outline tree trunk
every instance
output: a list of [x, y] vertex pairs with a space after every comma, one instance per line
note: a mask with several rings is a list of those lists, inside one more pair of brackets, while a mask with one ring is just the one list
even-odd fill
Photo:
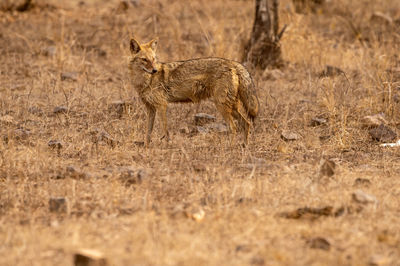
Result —
[[[279, 67], [283, 65], [283, 61], [281, 55], [281, 50], [279, 42], [286, 27], [286, 24], [278, 34], [279, 28], [279, 19], [278, 12], [279, 0], [256, 0], [255, 13], [255, 18], [250, 39], [244, 48], [243, 59], [244, 62], [253, 67], [260, 69], [264, 69], [269, 66], [274, 67]], [[267, 2], [272, 2], [272, 7], [270, 8]]]

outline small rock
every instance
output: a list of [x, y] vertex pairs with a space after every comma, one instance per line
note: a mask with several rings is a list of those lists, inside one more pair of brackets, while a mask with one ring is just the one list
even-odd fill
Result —
[[319, 237], [315, 237], [317, 238], [313, 238], [307, 241], [307, 245], [308, 244], [310, 248], [317, 249], [328, 250], [326, 251], [330, 250], [331, 244], [330, 246], [329, 240], [328, 242], [325, 238]]
[[335, 162], [325, 159], [327, 160], [322, 160], [322, 163], [320, 167], [320, 172], [321, 176], [326, 176], [330, 177], [334, 175], [335, 174], [335, 170], [336, 166]]
[[369, 133], [373, 139], [373, 140], [381, 142], [391, 142], [397, 139], [397, 134], [390, 128], [389, 127], [382, 124], [379, 127], [373, 128], [369, 130]]
[[63, 81], [68, 80], [73, 81], [77, 81], [78, 79], [78, 73], [76, 72], [65, 72], [61, 73], [61, 80]]
[[214, 122], [216, 121], [216, 117], [205, 113], [199, 113], [194, 116], [194, 121], [195, 125], [200, 126], [202, 126], [208, 123]]
[[363, 178], [357, 178], [354, 182], [354, 186], [368, 186], [372, 183], [371, 182], [369, 179]]
[[209, 132], [225, 133], [229, 132], [229, 130], [227, 126], [225, 124], [221, 123], [217, 123], [211, 122], [213, 123], [206, 124], [202, 126], [196, 126], [196, 129], [194, 130], [187, 129], [189, 130], [189, 133], [195, 133], [197, 130], [197, 133], [206, 134], [211, 133]]
[[61, 197], [57, 197], [55, 198], [50, 198], [49, 201], [49, 211], [52, 212], [63, 213], [67, 213], [68, 209], [68, 202], [66, 198]]
[[224, 124], [220, 123], [209, 123], [211, 124], [207, 124], [206, 127], [208, 129], [211, 131], [217, 132], [220, 133], [225, 133], [229, 131], [228, 127]]
[[384, 114], [380, 113], [381, 114], [370, 115], [372, 116], [367, 116], [363, 117], [362, 122], [363, 126], [366, 127], [370, 128], [375, 127], [379, 127], [381, 124], [386, 125], [387, 123], [386, 118], [385, 120]]
[[56, 52], [56, 50], [57, 50], [55, 46], [50, 46], [48, 47], [47, 47], [42, 50], [43, 54], [43, 55], [51, 57], [55, 56]]
[[48, 146], [51, 148], [55, 148], [60, 149], [64, 146], [63, 145], [60, 141], [56, 140], [51, 140], [48, 142]]
[[356, 190], [352, 195], [353, 200], [358, 203], [366, 204], [371, 203], [376, 203], [378, 202], [376, 198], [375, 197], [364, 192], [360, 190]]
[[74, 265], [77, 266], [107, 266], [108, 264], [107, 260], [102, 253], [96, 250], [88, 249], [82, 249], [74, 253]]
[[300, 139], [300, 135], [294, 132], [286, 130], [283, 130], [281, 134], [281, 138], [286, 141], [292, 141]]
[[324, 70], [320, 72], [319, 77], [333, 77], [341, 74], [345, 74], [345, 72], [341, 69], [337, 67], [329, 65], [326, 65]]
[[63, 113], [64, 114], [68, 112], [68, 108], [64, 106], [57, 106], [53, 109], [53, 113], [55, 114], [59, 114]]
[[318, 126], [323, 125], [327, 123], [327, 119], [326, 119], [322, 117], [315, 117], [311, 119], [311, 121], [310, 125], [313, 126]]

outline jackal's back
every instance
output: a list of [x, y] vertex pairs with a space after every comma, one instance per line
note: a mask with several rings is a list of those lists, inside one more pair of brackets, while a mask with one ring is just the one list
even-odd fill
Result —
[[254, 84], [250, 75], [246, 68], [238, 62], [221, 58], [202, 58], [183, 61], [179, 61], [168, 63], [163, 63], [158, 75], [168, 96], [168, 101], [173, 102], [197, 102], [207, 98], [224, 95], [227, 97], [235, 98], [238, 96], [243, 103], [250, 117], [253, 118], [257, 115], [259, 107]]

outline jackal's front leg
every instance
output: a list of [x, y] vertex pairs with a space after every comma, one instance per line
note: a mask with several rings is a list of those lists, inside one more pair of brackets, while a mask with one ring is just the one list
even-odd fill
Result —
[[164, 138], [168, 141], [167, 142], [170, 140], [169, 135], [167, 124], [167, 106], [162, 106], [158, 109], [159, 111], [159, 113], [163, 130], [164, 135], [163, 135], [161, 139], [165, 139]]
[[155, 108], [154, 108], [150, 106], [145, 106], [147, 107], [148, 117], [148, 123], [146, 139], [146, 145], [148, 146], [150, 142], [152, 130], [153, 130], [154, 123], [156, 112]]

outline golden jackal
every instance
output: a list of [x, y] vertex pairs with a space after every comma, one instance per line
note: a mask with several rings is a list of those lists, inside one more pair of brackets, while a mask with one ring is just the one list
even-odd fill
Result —
[[236, 134], [236, 126], [232, 117], [237, 119], [240, 125], [244, 130], [245, 141], [247, 144], [250, 127], [250, 121], [254, 121], [259, 109], [259, 103], [255, 91], [254, 84], [250, 75], [243, 65], [235, 61], [219, 58], [209, 58], [195, 59], [165, 63], [158, 62], [156, 56], [157, 40], [153, 40], [148, 43], [140, 45], [136, 40], [130, 39], [130, 46], [131, 56], [129, 62], [130, 75], [132, 83], [146, 107], [148, 114], [148, 127], [145, 145], [149, 144], [156, 112], [160, 115], [165, 138], [169, 140], [166, 111], [168, 102], [180, 103], [185, 102], [198, 102], [204, 99], [210, 98], [229, 126], [232, 133]]

